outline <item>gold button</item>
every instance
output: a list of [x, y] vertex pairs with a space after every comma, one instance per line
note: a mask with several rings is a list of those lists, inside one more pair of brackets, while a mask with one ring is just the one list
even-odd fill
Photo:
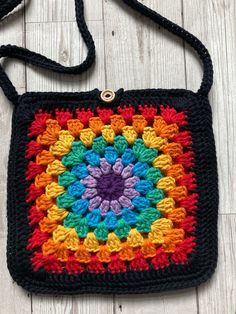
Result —
[[100, 96], [103, 101], [107, 103], [111, 103], [115, 98], [116, 94], [115, 96], [115, 92], [109, 89], [105, 89], [107, 90], [102, 91]]

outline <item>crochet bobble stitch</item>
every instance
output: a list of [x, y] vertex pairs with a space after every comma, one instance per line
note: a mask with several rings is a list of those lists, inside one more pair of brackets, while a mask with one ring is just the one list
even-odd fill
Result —
[[195, 210], [198, 196], [195, 192], [195, 176], [192, 170], [194, 158], [191, 148], [191, 135], [187, 130], [187, 123], [185, 113], [179, 112], [172, 108], [162, 106], [158, 109], [151, 105], [141, 105], [135, 110], [131, 105], [118, 107], [116, 112], [111, 109], [99, 108], [94, 112], [78, 108], [74, 113], [67, 110], [57, 110], [53, 113], [38, 111], [28, 133], [30, 140], [27, 146], [26, 155], [28, 166], [26, 177], [29, 183], [27, 199], [31, 206], [28, 216], [32, 231], [27, 247], [32, 253], [32, 264], [35, 271], [42, 268], [50, 272], [60, 273], [64, 270], [75, 275], [84, 271], [99, 273], [109, 272], [114, 273], [124, 272], [129, 269], [139, 271], [167, 267], [171, 263], [187, 263], [189, 254], [193, 251], [196, 243], [193, 235], [196, 223]]

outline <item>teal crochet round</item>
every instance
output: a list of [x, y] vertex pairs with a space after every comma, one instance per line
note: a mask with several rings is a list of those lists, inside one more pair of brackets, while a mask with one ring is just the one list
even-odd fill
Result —
[[58, 196], [56, 200], [58, 208], [65, 208], [70, 212], [64, 221], [64, 226], [74, 228], [80, 237], [85, 238], [88, 232], [93, 231], [97, 239], [103, 241], [107, 240], [108, 233], [112, 231], [121, 239], [127, 237], [131, 229], [135, 227], [140, 232], [146, 233], [150, 232], [152, 223], [161, 217], [160, 211], [156, 208], [156, 204], [160, 202], [165, 196], [163, 190], [156, 187], [157, 183], [163, 176], [160, 169], [152, 167], [153, 160], [158, 156], [158, 150], [146, 147], [142, 139], [136, 139], [131, 146], [124, 137], [120, 135], [115, 137], [113, 145], [109, 145], [102, 136], [94, 138], [92, 147], [88, 150], [81, 141], [73, 141], [71, 152], [63, 157], [62, 162], [67, 170], [58, 176], [58, 184], [64, 187], [66, 192]]

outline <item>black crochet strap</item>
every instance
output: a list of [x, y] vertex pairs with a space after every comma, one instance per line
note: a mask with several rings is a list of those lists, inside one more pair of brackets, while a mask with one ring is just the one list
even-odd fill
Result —
[[[91, 67], [95, 60], [95, 48], [93, 39], [89, 31], [84, 18], [84, 9], [83, 0], [75, 0], [76, 19], [78, 27], [88, 49], [88, 53], [86, 59], [79, 65], [70, 67], [66, 67], [40, 54], [36, 53], [24, 48], [11, 45], [4, 45], [0, 47], [0, 57], [7, 57], [19, 59], [36, 66], [59, 73], [70, 74], [81, 74]], [[199, 39], [179, 26], [144, 5], [136, 0], [121, 0], [133, 9], [149, 18], [162, 27], [181, 38], [191, 46], [198, 54], [203, 64], [204, 73], [202, 82], [198, 93], [204, 95], [208, 95], [213, 82], [213, 70], [212, 61], [209, 53], [206, 48]], [[0, 86], [2, 87], [3, 91], [8, 99], [15, 104], [17, 104], [18, 98], [18, 93], [0, 64]], [[0, 20], [11, 11], [24, 0], [0, 0]]]
[[[4, 45], [0, 47], [0, 57], [6, 57], [19, 59], [38, 67], [53, 71], [54, 72], [66, 74], [81, 74], [91, 67], [95, 60], [95, 47], [93, 39], [91, 34], [88, 29], [87, 25], [84, 18], [84, 9], [83, 0], [75, 0], [76, 21], [81, 34], [84, 41], [88, 49], [88, 53], [86, 59], [80, 64], [76, 66], [68, 67], [62, 65], [40, 54], [36, 53], [24, 48], [12, 45]], [[1, 65], [0, 66], [0, 85], [7, 98], [16, 105], [18, 101], [18, 93], [6, 74]], [[2, 0], [4, 1], [3, 5], [0, 1], [0, 19], [2, 18], [11, 11], [19, 4], [24, 0]]]

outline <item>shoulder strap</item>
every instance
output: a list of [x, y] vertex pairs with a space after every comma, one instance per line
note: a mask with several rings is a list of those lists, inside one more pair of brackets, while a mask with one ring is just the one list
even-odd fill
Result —
[[[27, 63], [59, 73], [70, 74], [81, 74], [91, 67], [95, 60], [95, 48], [93, 39], [89, 31], [85, 21], [83, 0], [75, 0], [76, 21], [80, 32], [88, 50], [87, 58], [80, 64], [76, 66], [68, 67], [62, 65], [42, 55], [21, 47], [13, 45], [4, 45], [0, 47], [0, 58], [3, 57], [16, 58], [22, 60]], [[162, 27], [181, 38], [191, 46], [198, 54], [203, 64], [203, 68], [204, 72], [202, 82], [198, 93], [207, 96], [211, 88], [213, 81], [213, 70], [212, 61], [209, 53], [206, 48], [199, 39], [179, 26], [144, 5], [136, 0], [121, 0], [138, 12], [149, 18]], [[18, 101], [18, 93], [0, 64], [0, 85], [7, 98], [16, 105]], [[11, 11], [24, 0], [0, 0], [0, 20]]]
[[[87, 56], [85, 60], [80, 64], [76, 66], [68, 67], [62, 65], [42, 55], [29, 50], [24, 48], [13, 45], [4, 45], [0, 47], [0, 57], [6, 57], [19, 59], [25, 62], [54, 72], [66, 74], [81, 74], [91, 67], [95, 60], [95, 47], [93, 39], [91, 34], [88, 29], [87, 25], [84, 18], [84, 9], [83, 0], [75, 0], [76, 19], [79, 30], [86, 45], [88, 50]], [[12, 83], [0, 64], [0, 85], [7, 98], [14, 104], [17, 105], [18, 99], [18, 94], [15, 88]], [[0, 19], [10, 12], [19, 4], [24, 0], [5, 0], [2, 6], [0, 1]]]

